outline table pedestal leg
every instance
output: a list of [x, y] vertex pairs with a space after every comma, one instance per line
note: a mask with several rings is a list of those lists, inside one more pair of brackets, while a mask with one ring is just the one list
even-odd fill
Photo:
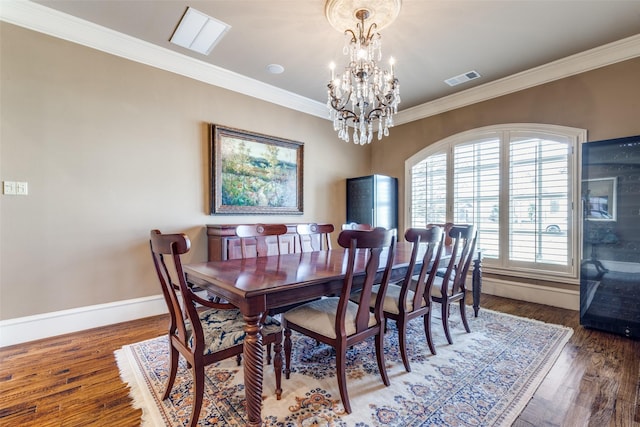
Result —
[[244, 379], [248, 421], [247, 425], [257, 427], [262, 425], [261, 413], [262, 401], [263, 369], [263, 352], [260, 315], [244, 315], [246, 336], [244, 342]]

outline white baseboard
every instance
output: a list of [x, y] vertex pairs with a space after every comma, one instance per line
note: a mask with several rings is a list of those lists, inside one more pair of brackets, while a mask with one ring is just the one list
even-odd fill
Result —
[[0, 347], [2, 347], [54, 336], [132, 320], [162, 314], [167, 313], [167, 307], [162, 295], [151, 296], [115, 302], [83, 307], [0, 321]]
[[[0, 347], [7, 346], [69, 333], [166, 313], [167, 309], [164, 299], [162, 295], [146, 297], [90, 306], [0, 321]], [[542, 286], [518, 283], [484, 277], [482, 281], [482, 292], [489, 294], [574, 310], [579, 310], [579, 291], [568, 290]]]
[[574, 310], [578, 311], [580, 306], [580, 294], [579, 290], [570, 290], [538, 285], [526, 284], [484, 277], [482, 279], [482, 293], [547, 305], [562, 308]]

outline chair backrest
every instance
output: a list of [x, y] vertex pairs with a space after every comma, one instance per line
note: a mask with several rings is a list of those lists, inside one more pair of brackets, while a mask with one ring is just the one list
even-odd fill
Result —
[[446, 222], [448, 223], [431, 223], [426, 225], [426, 228], [430, 228], [435, 226], [443, 228], [444, 232], [444, 241], [443, 243], [447, 246], [451, 245], [452, 244], [452, 240], [450, 236], [449, 235], [449, 231], [454, 225], [454, 223], [450, 222]]
[[465, 284], [466, 278], [474, 255], [477, 239], [477, 231], [475, 225], [451, 225], [448, 230], [447, 234], [451, 241], [451, 257], [449, 261], [443, 277], [442, 294], [453, 295], [466, 291]]
[[321, 224], [311, 223], [309, 224], [299, 224], [296, 229], [297, 233], [300, 252], [309, 252], [325, 250], [331, 250], [331, 234], [334, 230], [334, 226], [331, 224]]
[[[169, 336], [177, 336], [181, 343], [187, 346], [187, 330], [185, 319], [191, 324], [196, 340], [203, 340], [202, 327], [193, 300], [189, 298], [192, 293], [187, 284], [181, 261], [181, 255], [188, 253], [190, 249], [190, 239], [184, 234], [163, 234], [158, 230], [151, 230], [150, 235], [150, 246], [155, 268], [170, 315]], [[196, 342], [195, 346], [203, 346], [203, 342]], [[169, 263], [165, 263], [165, 257], [170, 259]], [[179, 291], [181, 296], [177, 296]]]
[[[356, 261], [365, 257], [365, 273], [363, 279], [355, 325], [356, 333], [368, 329], [370, 314], [370, 304], [373, 284], [380, 284], [374, 309], [374, 313], [378, 324], [383, 318], [383, 302], [392, 268], [395, 251], [395, 237], [392, 231], [381, 228], [376, 228], [370, 231], [354, 230], [343, 230], [337, 239], [340, 246], [348, 249], [347, 269], [340, 297], [336, 319], [336, 336], [345, 336], [344, 326], [347, 307], [353, 285]], [[381, 281], [376, 280], [382, 252], [388, 247], [387, 259]]]
[[349, 223], [346, 223], [342, 225], [342, 230], [351, 230], [370, 231], [374, 229], [373, 225], [367, 224], [360, 224], [353, 222]]
[[[444, 245], [444, 235], [443, 228], [438, 226], [434, 226], [425, 229], [419, 228], [410, 228], [405, 231], [405, 240], [412, 243], [412, 252], [407, 272], [400, 293], [399, 301], [404, 302], [400, 309], [406, 309], [407, 296], [410, 290], [414, 291], [412, 305], [415, 310], [424, 305], [430, 305], [431, 301], [431, 288], [436, 275]], [[414, 270], [419, 256], [422, 252], [422, 262], [417, 279], [415, 280]]]
[[[259, 257], [293, 252], [293, 248], [289, 247], [289, 244], [285, 243], [286, 250], [282, 250], [283, 241], [282, 243], [279, 237], [287, 233], [288, 229], [285, 224], [252, 224], [250, 225], [238, 225], [235, 230], [236, 234], [240, 239], [241, 254], [241, 258]], [[275, 236], [275, 245], [267, 239], [271, 236]], [[255, 244], [255, 249], [249, 250], [249, 243]]]

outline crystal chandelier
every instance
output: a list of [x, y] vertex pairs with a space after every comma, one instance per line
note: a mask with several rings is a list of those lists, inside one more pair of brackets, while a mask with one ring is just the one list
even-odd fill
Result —
[[400, 102], [399, 83], [394, 74], [394, 59], [390, 59], [390, 71], [380, 69], [378, 63], [381, 59], [381, 37], [377, 30], [377, 24], [372, 22], [366, 30], [365, 22], [370, 16], [370, 10], [363, 8], [355, 11], [355, 16], [358, 21], [355, 31], [350, 29], [345, 30], [345, 45], [342, 52], [351, 59], [342, 74], [336, 74], [335, 65], [331, 63], [331, 80], [328, 85], [328, 99], [327, 103], [334, 129], [342, 140], [350, 142], [350, 128], [352, 128], [353, 143], [363, 145], [371, 142], [375, 131], [379, 140], [389, 135], [389, 128], [393, 126], [393, 115], [397, 113], [397, 109]]

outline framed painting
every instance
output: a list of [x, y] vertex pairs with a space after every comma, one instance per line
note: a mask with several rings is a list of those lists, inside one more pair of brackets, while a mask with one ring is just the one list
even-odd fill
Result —
[[616, 221], [617, 217], [617, 177], [610, 177], [606, 178], [602, 178], [582, 180], [582, 194], [584, 214], [585, 219], [591, 221]]
[[303, 143], [211, 124], [210, 128], [211, 178], [211, 214], [269, 214], [292, 215], [303, 214]]

